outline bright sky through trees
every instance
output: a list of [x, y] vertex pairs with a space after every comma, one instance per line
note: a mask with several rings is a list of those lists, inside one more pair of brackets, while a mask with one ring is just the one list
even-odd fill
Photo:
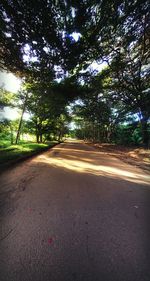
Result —
[[[37, 132], [37, 141], [44, 136], [48, 138], [51, 131], [56, 132], [58, 125], [64, 133], [64, 127], [66, 123], [71, 121], [66, 108], [69, 104], [81, 99], [84, 106], [77, 105], [74, 111], [78, 121], [80, 117], [84, 123], [87, 136], [94, 139], [106, 139], [110, 141], [110, 136], [114, 134], [114, 128], [118, 124], [128, 120], [137, 126], [134, 137], [137, 144], [137, 133], [140, 129], [141, 138], [144, 145], [148, 147], [149, 139], [150, 101], [149, 96], [149, 24], [149, 4], [148, 0], [122, 1], [107, 0], [93, 1], [66, 1], [37, 1], [36, 8], [33, 1], [14, 1], [4, 0], [1, 5], [1, 13], [0, 17], [2, 24], [1, 40], [0, 67], [23, 77], [27, 87], [27, 92], [19, 92], [18, 108], [20, 108], [20, 101], [22, 101], [24, 110], [33, 113], [31, 120], [34, 132]], [[1, 103], [5, 107], [11, 105], [8, 92]], [[139, 116], [140, 122], [136, 125], [135, 114]], [[113, 115], [115, 109], [118, 114]]]
[[[1, 71], [0, 74], [0, 87], [4, 87], [4, 89], [11, 92], [16, 93], [18, 92], [21, 86], [22, 81], [20, 80], [22, 79], [17, 78], [14, 74], [3, 71]], [[16, 108], [5, 107], [0, 113], [0, 119], [2, 118], [6, 118], [12, 120], [14, 120], [20, 117], [20, 115], [18, 109]], [[29, 118], [29, 114], [26, 113], [24, 116], [25, 119], [27, 119]]]
[[2, 71], [0, 71], [0, 87], [2, 87], [2, 86], [7, 90], [11, 92], [15, 93], [20, 89], [21, 83], [21, 79], [18, 78], [13, 74], [9, 72], [9, 73]]

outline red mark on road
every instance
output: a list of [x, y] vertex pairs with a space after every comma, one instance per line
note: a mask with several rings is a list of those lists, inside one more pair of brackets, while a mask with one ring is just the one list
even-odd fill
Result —
[[52, 243], [53, 239], [51, 238], [48, 239], [48, 244], [50, 245]]

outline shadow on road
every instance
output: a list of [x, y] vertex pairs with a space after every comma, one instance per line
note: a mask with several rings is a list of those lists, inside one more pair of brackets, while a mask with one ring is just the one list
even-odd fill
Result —
[[[80, 173], [86, 173], [99, 176], [104, 176], [113, 178], [118, 179], [122, 179], [124, 180], [141, 184], [150, 185], [150, 176], [142, 173], [140, 170], [126, 164], [116, 158], [109, 156], [109, 158], [106, 154], [96, 151], [90, 147], [86, 146], [81, 150], [79, 145], [75, 144], [75, 148], [72, 150], [72, 144], [67, 144], [68, 148], [54, 148], [53, 155], [49, 154], [41, 155], [36, 161], [38, 161], [52, 165], [52, 166], [65, 168], [69, 170], [76, 171]], [[58, 156], [61, 152], [61, 157]]]
[[33, 159], [24, 164], [4, 173], [1, 177], [1, 213], [2, 231], [0, 237], [0, 250], [1, 254], [0, 267], [1, 281], [30, 281], [34, 280], [39, 281], [113, 281], [150, 281], [149, 264], [150, 256], [149, 245], [150, 197], [149, 180], [141, 171], [123, 163], [117, 159], [96, 151], [89, 147], [83, 145], [81, 150], [80, 145], [74, 143], [60, 146]]

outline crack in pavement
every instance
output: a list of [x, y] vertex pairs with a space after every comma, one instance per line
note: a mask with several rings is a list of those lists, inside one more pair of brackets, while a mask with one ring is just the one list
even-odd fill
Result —
[[7, 238], [14, 230], [15, 228], [16, 230], [16, 228], [18, 224], [14, 227], [14, 228], [10, 229], [7, 234], [5, 234], [1, 239], [0, 237], [0, 242]]

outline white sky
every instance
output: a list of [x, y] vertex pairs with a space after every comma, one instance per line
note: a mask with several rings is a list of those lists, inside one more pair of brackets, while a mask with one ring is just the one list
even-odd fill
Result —
[[3, 86], [4, 86], [5, 89], [11, 92], [15, 93], [20, 89], [21, 83], [21, 79], [20, 79], [16, 77], [12, 73], [8, 73], [3, 71], [0, 71], [0, 87]]
[[[0, 71], [0, 87], [2, 87], [2, 86], [7, 90], [14, 93], [17, 93], [21, 86], [21, 80], [11, 73], [3, 72], [5, 71]], [[11, 120], [14, 120], [20, 117], [20, 113], [18, 109], [16, 108], [10, 109], [12, 108], [7, 107], [2, 111], [0, 113], [0, 118], [4, 117]], [[98, 64], [97, 63], [95, 60], [88, 68], [90, 70], [96, 70], [100, 71], [107, 65], [106, 63]], [[24, 119], [27, 120], [29, 119], [30, 115], [27, 113], [24, 114]], [[77, 40], [76, 36], [75, 39], [76, 40]], [[77, 36], [78, 38], [78, 33]]]
[[99, 64], [95, 61], [91, 62], [93, 63], [87, 68], [93, 69], [91, 70], [96, 70], [100, 72], [101, 70], [107, 66], [109, 65], [105, 62], [103, 62]]
[[[9, 120], [15, 120], [20, 118], [21, 114], [21, 112], [16, 108], [5, 107], [3, 110], [0, 110], [0, 119], [1, 119], [5, 118]], [[25, 120], [29, 120], [30, 115], [28, 115], [30, 114], [25, 112], [23, 118]]]
[[[22, 83], [21, 79], [17, 78], [16, 76], [11, 73], [5, 72], [7, 71], [0, 70], [0, 87], [4, 87], [7, 90], [14, 93], [17, 93], [21, 87], [21, 83]], [[20, 117], [20, 113], [18, 109], [16, 108], [10, 109], [12, 108], [6, 107], [5, 108], [5, 109], [0, 111], [0, 119], [4, 117], [8, 119], [14, 120]], [[97, 62], [95, 61], [86, 69], [91, 71], [95, 70], [100, 71], [107, 65], [105, 63], [97, 64]], [[26, 44], [25, 47], [24, 52], [25, 50], [24, 59], [26, 61], [32, 60], [31, 59], [31, 57], [29, 55], [30, 48], [28, 44]], [[72, 36], [76, 42], [78, 41], [82, 34], [75, 32], [69, 35]], [[29, 119], [30, 115], [27, 113], [24, 114], [24, 119], [27, 120]], [[37, 61], [35, 60], [38, 58], [34, 57], [32, 59], [33, 61]]]
[[[3, 87], [8, 91], [15, 93], [17, 93], [21, 86], [21, 79], [20, 79], [16, 77], [11, 73], [6, 72], [2, 71], [0, 71], [0, 87]], [[18, 109], [17, 108], [13, 108], [5, 107], [5, 109], [0, 111], [0, 119], [2, 118], [6, 118], [10, 120], [14, 120], [20, 117], [20, 114]], [[27, 114], [25, 114], [24, 117], [24, 119], [27, 119]]]

